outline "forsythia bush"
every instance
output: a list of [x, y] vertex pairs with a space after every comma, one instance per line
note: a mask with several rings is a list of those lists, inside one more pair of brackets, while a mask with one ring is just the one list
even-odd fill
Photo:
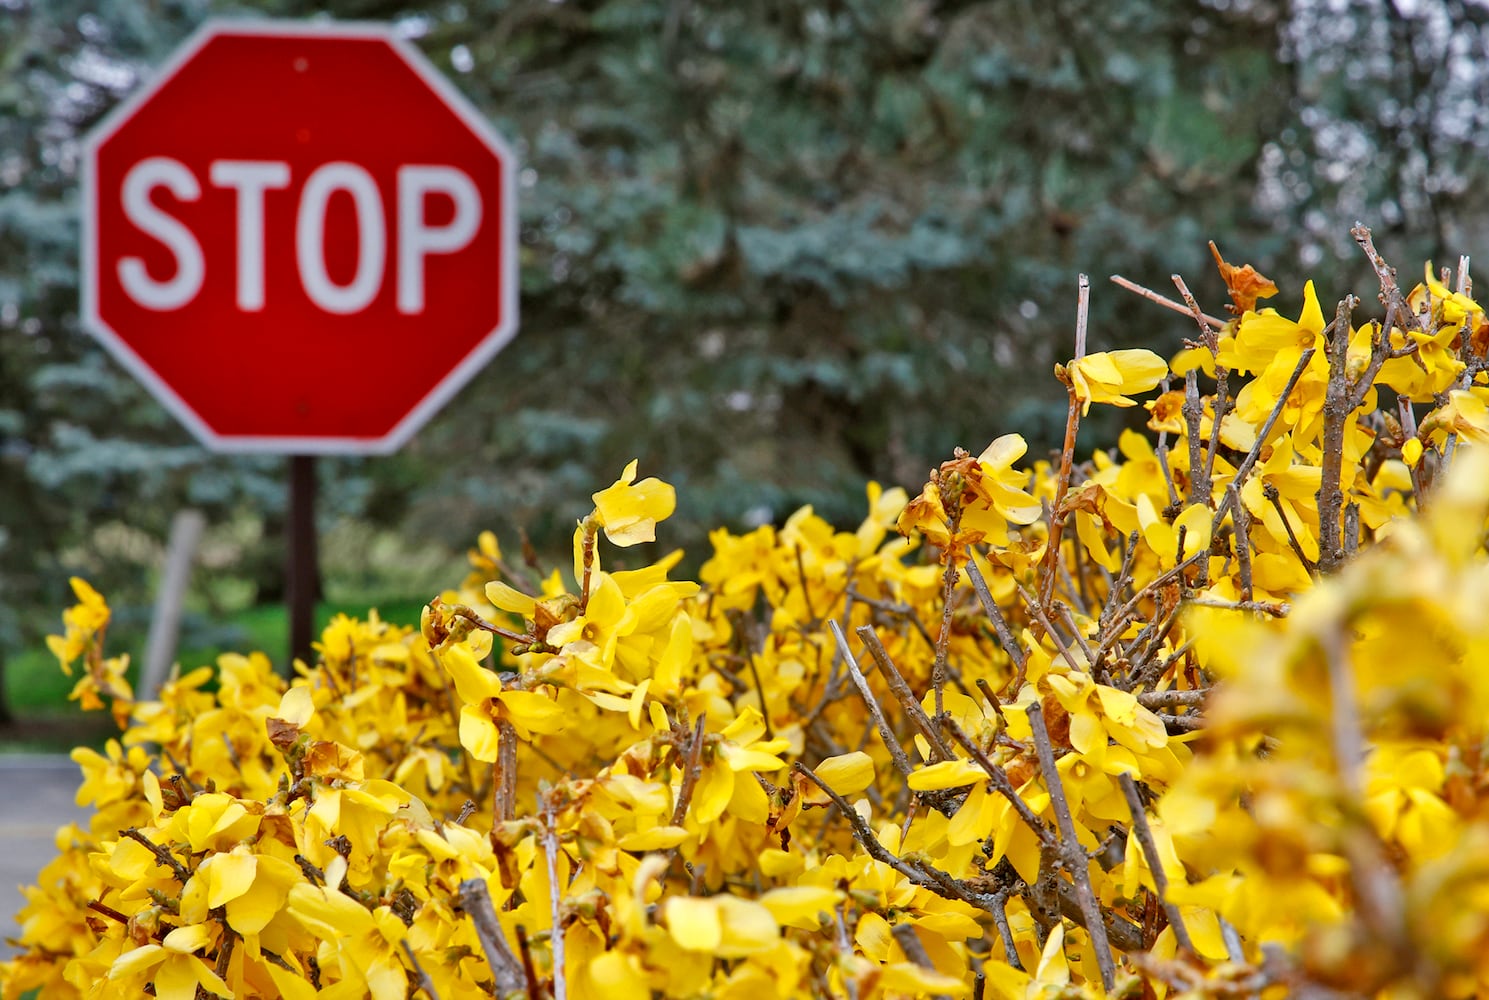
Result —
[[[21, 913], [23, 954], [0, 967], [4, 997], [367, 997], [741, 998], [798, 997], [1471, 997], [1489, 990], [1489, 451], [1489, 329], [1462, 266], [1404, 292], [1361, 228], [1355, 234], [1380, 277], [1382, 316], [1358, 321], [1352, 296], [1327, 317], [1310, 283], [1297, 319], [1256, 305], [1277, 288], [1252, 270], [1218, 262], [1234, 301], [1230, 320], [1209, 318], [1180, 285], [1198, 335], [1169, 365], [1149, 351], [1086, 352], [1082, 318], [1073, 362], [1057, 369], [1071, 402], [1061, 461], [1019, 467], [1026, 445], [1014, 435], [942, 464], [919, 497], [869, 486], [868, 515], [855, 532], [837, 532], [808, 510], [742, 536], [719, 530], [699, 584], [668, 579], [680, 556], [622, 570], [612, 549], [647, 541], [675, 506], [672, 488], [629, 467], [575, 530], [573, 578], [509, 561], [491, 534], [482, 535], [466, 582], [430, 602], [419, 630], [338, 618], [287, 685], [262, 655], [232, 656], [172, 678], [153, 700], [136, 700], [103, 643], [110, 611], [84, 582], [53, 646], [85, 707], [110, 706], [124, 733], [104, 754], [77, 750], [91, 826], [66, 828]], [[1129, 405], [1152, 390], [1147, 429], [1077, 462], [1076, 426], [1091, 404]]]

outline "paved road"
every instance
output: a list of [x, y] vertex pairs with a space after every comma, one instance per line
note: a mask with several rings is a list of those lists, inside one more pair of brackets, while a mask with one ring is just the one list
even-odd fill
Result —
[[0, 958], [10, 957], [16, 950], [2, 940], [20, 933], [13, 916], [24, 901], [16, 889], [23, 884], [33, 884], [39, 869], [55, 856], [53, 841], [55, 830], [73, 820], [85, 821], [85, 812], [74, 805], [74, 795], [81, 776], [77, 766], [65, 755], [0, 755]]

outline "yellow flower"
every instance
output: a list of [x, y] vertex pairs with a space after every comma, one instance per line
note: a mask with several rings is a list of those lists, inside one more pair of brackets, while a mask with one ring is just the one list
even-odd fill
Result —
[[[788, 748], [790, 742], [781, 738], [767, 741], [759, 739], [766, 732], [763, 717], [755, 707], [748, 706], [719, 735], [712, 747], [712, 759], [705, 762], [694, 792], [692, 816], [699, 824], [711, 823], [731, 807], [736, 811], [745, 811], [752, 801], [757, 809], [764, 797], [753, 776], [754, 772], [771, 773], [786, 765], [777, 755]], [[740, 772], [745, 772], [743, 781], [736, 780]]]
[[[865, 753], [857, 751], [824, 759], [814, 770], [818, 777], [838, 794], [846, 796], [862, 792], [874, 782], [874, 761]], [[817, 786], [808, 782], [805, 792], [805, 800], [810, 804], [824, 805], [831, 801]]]
[[437, 656], [449, 674], [464, 705], [460, 710], [459, 732], [461, 744], [479, 761], [495, 763], [499, 750], [498, 720], [509, 721], [523, 739], [530, 739], [533, 732], [548, 734], [560, 732], [565, 726], [564, 713], [554, 700], [540, 693], [517, 689], [504, 689], [500, 677], [479, 664], [467, 646], [460, 644], [448, 647]]
[[1447, 401], [1423, 420], [1420, 430], [1421, 434], [1433, 443], [1440, 445], [1449, 434], [1457, 434], [1467, 440], [1482, 444], [1489, 444], [1489, 408], [1482, 395], [1483, 390], [1471, 391], [1456, 390], [1449, 393]]
[[166, 935], [161, 944], [146, 944], [122, 954], [111, 966], [108, 975], [109, 981], [121, 981], [129, 987], [142, 990], [146, 983], [152, 983], [157, 1000], [193, 1000], [199, 987], [224, 997], [232, 997], [233, 991], [202, 958], [195, 954], [212, 940], [211, 930], [205, 924], [194, 924], [177, 928]]
[[106, 758], [89, 748], [80, 747], [72, 751], [70, 758], [82, 768], [84, 778], [75, 796], [76, 805], [83, 806], [92, 804], [99, 808], [123, 799], [139, 788], [140, 774], [148, 769], [149, 757], [141, 747], [132, 747], [126, 757], [118, 741], [111, 738], [106, 745]]
[[928, 791], [941, 790], [964, 786], [987, 778], [987, 773], [974, 763], [963, 759], [955, 759], [940, 762], [922, 767], [910, 774], [908, 780], [909, 787], [915, 791]]
[[655, 525], [673, 514], [676, 504], [674, 487], [655, 478], [634, 482], [638, 465], [637, 460], [632, 460], [615, 484], [593, 495], [597, 519], [609, 540], [615, 545], [626, 547], [655, 540]]
[[202, 861], [183, 891], [182, 911], [188, 907], [186, 900], [200, 897], [204, 905], [201, 915], [205, 920], [207, 908], [225, 907], [227, 923], [242, 935], [257, 934], [265, 928], [284, 905], [291, 887], [304, 877], [291, 863], [269, 855], [254, 854], [247, 844], [240, 844], [229, 852], [212, 854]]
[[1313, 282], [1305, 283], [1303, 309], [1295, 322], [1282, 316], [1272, 307], [1258, 312], [1248, 311], [1241, 317], [1232, 344], [1223, 346], [1218, 362], [1234, 371], [1258, 373], [1271, 369], [1278, 371], [1284, 380], [1291, 373], [1304, 349], [1322, 347], [1322, 333], [1326, 324]]
[[684, 950], [701, 952], [727, 959], [744, 957], [770, 948], [779, 940], [780, 929], [770, 909], [760, 903], [727, 894], [705, 898], [673, 897], [668, 899], [662, 910], [673, 940]]
[[398, 948], [407, 933], [402, 921], [385, 905], [370, 911], [354, 899], [338, 891], [300, 882], [289, 893], [289, 912], [322, 941], [322, 951], [338, 962], [343, 981], [360, 985], [376, 1000], [403, 1000], [407, 990], [407, 978]]
[[1184, 529], [1184, 546], [1183, 557], [1187, 558], [1208, 548], [1210, 544], [1213, 511], [1205, 504], [1193, 504], [1180, 513], [1171, 524], [1161, 519], [1148, 495], [1139, 495], [1136, 505], [1143, 538], [1158, 557], [1165, 568], [1174, 566], [1179, 560], [1179, 532]]
[[108, 626], [111, 612], [101, 595], [85, 581], [78, 577], [74, 577], [69, 581], [79, 602], [63, 613], [65, 636], [48, 636], [46, 640], [49, 649], [58, 660], [64, 672], [70, 676], [72, 672], [71, 663], [95, 648], [95, 637]]
[[1127, 349], [1086, 355], [1071, 362], [1066, 368], [1077, 399], [1082, 402], [1082, 414], [1088, 413], [1092, 402], [1108, 403], [1122, 407], [1135, 406], [1136, 402], [1125, 394], [1146, 392], [1156, 387], [1170, 369], [1166, 361], [1151, 351], [1143, 349]]

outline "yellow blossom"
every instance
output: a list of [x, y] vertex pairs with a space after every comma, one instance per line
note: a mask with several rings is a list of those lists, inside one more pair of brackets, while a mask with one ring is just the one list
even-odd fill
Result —
[[651, 477], [635, 483], [638, 461], [632, 460], [615, 484], [593, 495], [598, 520], [610, 542], [623, 547], [655, 540], [655, 525], [673, 514], [676, 504], [674, 487]]
[[1088, 354], [1071, 362], [1066, 368], [1077, 400], [1081, 401], [1083, 414], [1088, 413], [1091, 403], [1096, 402], [1125, 407], [1137, 404], [1126, 394], [1147, 392], [1155, 387], [1169, 371], [1169, 365], [1160, 357], [1147, 349], [1126, 349], [1117, 351]]

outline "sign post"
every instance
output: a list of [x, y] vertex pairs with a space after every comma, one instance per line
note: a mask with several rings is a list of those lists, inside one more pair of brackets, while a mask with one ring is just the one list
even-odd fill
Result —
[[[148, 86], [113, 111], [90, 136], [85, 149], [82, 318], [93, 335], [208, 447], [218, 451], [292, 455], [290, 533], [309, 531], [311, 555], [291, 556], [290, 591], [298, 602], [313, 599], [313, 455], [386, 454], [398, 448], [512, 337], [518, 324], [515, 158], [506, 143], [412, 46], [378, 26], [213, 21], [188, 40]], [[308, 640], [296, 633], [296, 654], [308, 655]]]

